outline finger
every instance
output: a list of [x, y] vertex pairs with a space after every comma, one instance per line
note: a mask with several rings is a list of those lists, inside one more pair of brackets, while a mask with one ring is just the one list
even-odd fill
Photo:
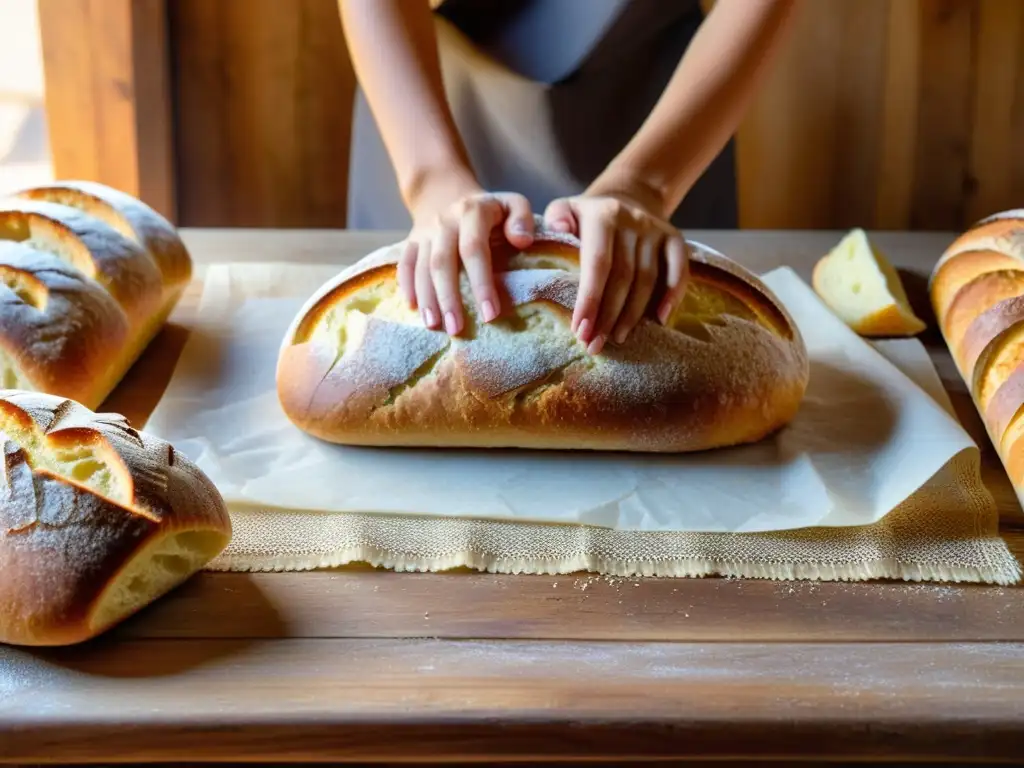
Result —
[[418, 247], [416, 241], [410, 239], [406, 242], [398, 262], [397, 275], [400, 291], [412, 310], [417, 308], [415, 275]]
[[431, 245], [428, 239], [418, 244], [414, 276], [416, 296], [421, 315], [425, 326], [434, 331], [440, 327], [440, 313], [430, 273], [430, 265]]
[[459, 282], [458, 235], [455, 227], [443, 226], [436, 230], [431, 243], [430, 266], [430, 274], [437, 300], [444, 328], [449, 335], [456, 335], [461, 332], [463, 325], [462, 305]]
[[603, 348], [608, 337], [614, 329], [633, 287], [636, 257], [637, 233], [633, 230], [619, 230], [615, 238], [615, 250], [612, 264], [599, 311], [595, 336], [587, 351], [591, 354], [598, 354]]
[[571, 326], [580, 341], [589, 345], [595, 335], [597, 315], [611, 266], [614, 252], [614, 231], [613, 220], [609, 217], [596, 212], [581, 216], [580, 227], [581, 232], [580, 265], [581, 272], [578, 292]]
[[619, 344], [624, 343], [643, 316], [652, 297], [656, 286], [658, 271], [658, 258], [662, 243], [662, 235], [656, 234], [642, 239], [637, 248], [636, 267], [631, 291], [612, 335], [615, 342]]
[[663, 325], [667, 323], [672, 312], [684, 295], [688, 279], [688, 249], [682, 235], [676, 233], [668, 238], [665, 245], [666, 263], [666, 291], [658, 310], [658, 319]]
[[505, 235], [508, 241], [517, 248], [524, 248], [529, 246], [533, 241], [535, 233], [535, 224], [531, 206], [528, 200], [522, 195], [508, 193], [497, 197], [504, 209], [505, 217]]
[[491, 232], [504, 214], [502, 207], [497, 201], [490, 201], [471, 207], [463, 216], [459, 226], [458, 243], [459, 255], [466, 270], [480, 315], [484, 322], [490, 322], [498, 316], [500, 309], [500, 302], [494, 279], [489, 239]]
[[545, 228], [558, 232], [578, 234], [578, 222], [571, 205], [568, 200], [563, 198], [551, 202], [546, 208], [544, 216]]

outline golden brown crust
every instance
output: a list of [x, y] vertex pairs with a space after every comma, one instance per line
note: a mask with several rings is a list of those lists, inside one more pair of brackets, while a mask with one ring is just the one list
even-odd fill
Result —
[[961, 349], [967, 329], [978, 315], [988, 310], [1003, 300], [1024, 294], [1024, 272], [1016, 270], [999, 270], [980, 275], [962, 287], [950, 304], [945, 318], [940, 320], [940, 326], [958, 364], [962, 359]]
[[278, 392], [284, 412], [302, 430], [327, 441], [351, 444], [655, 451], [692, 451], [759, 440], [792, 420], [802, 399], [810, 370], [802, 338], [785, 309], [753, 274], [709, 249], [693, 245], [690, 288], [667, 328], [646, 317], [623, 346], [609, 345], [601, 355], [590, 357], [569, 330], [578, 281], [578, 250], [575, 243], [541, 234], [533, 247], [498, 261], [508, 267], [497, 274], [505, 312], [491, 324], [478, 323], [465, 279], [463, 288], [470, 317], [465, 335], [455, 339], [425, 328], [397, 294], [394, 255], [373, 254], [322, 287], [299, 312], [283, 343], [278, 368]]
[[984, 412], [984, 418], [986, 425], [990, 431], [993, 441], [997, 447], [1001, 444], [1011, 423], [1024, 404], [1024, 364], [1014, 370], [997, 389], [991, 398]]
[[132, 429], [120, 415], [96, 414], [71, 400], [37, 393], [0, 391], [0, 442], [3, 446], [3, 471], [0, 475], [0, 600], [0, 643], [31, 645], [59, 645], [75, 643], [94, 637], [182, 582], [221, 551], [230, 539], [231, 528], [225, 504], [209, 479], [167, 443]]
[[892, 304], [856, 322], [851, 323], [850, 326], [858, 335], [872, 337], [895, 337], [914, 336], [925, 329], [924, 323], [915, 317], [908, 317], [897, 305]]
[[191, 259], [173, 228], [158, 214], [128, 195], [93, 182], [61, 182], [21, 192], [0, 204], [0, 385], [72, 397], [88, 407], [98, 407], [161, 327], [191, 278]]
[[1024, 262], [1004, 253], [990, 250], [971, 250], [962, 252], [956, 257], [945, 262], [936, 269], [930, 291], [933, 309], [937, 318], [944, 317], [948, 311], [949, 306], [961, 288], [975, 278], [983, 274], [999, 270], [1024, 270]]
[[1024, 210], [1001, 212], [980, 221], [954, 240], [939, 259], [931, 275], [930, 294], [943, 335], [1004, 465], [1020, 495], [1024, 500], [1024, 424], [1021, 407], [1024, 403]]

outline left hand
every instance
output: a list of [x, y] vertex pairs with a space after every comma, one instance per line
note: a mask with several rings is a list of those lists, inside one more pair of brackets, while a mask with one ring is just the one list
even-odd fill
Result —
[[608, 339], [621, 345], [642, 318], [655, 292], [660, 274], [664, 274], [665, 291], [656, 312], [659, 321], [664, 324], [684, 293], [688, 271], [688, 250], [682, 234], [668, 222], [651, 212], [651, 207], [630, 194], [613, 192], [599, 194], [591, 193], [555, 200], [545, 209], [545, 227], [557, 231], [574, 233], [580, 240], [581, 277], [571, 328], [592, 355], [600, 353]]

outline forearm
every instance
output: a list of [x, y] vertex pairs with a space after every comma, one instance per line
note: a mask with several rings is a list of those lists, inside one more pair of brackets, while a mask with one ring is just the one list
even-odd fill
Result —
[[698, 31], [665, 90], [638, 133], [591, 186], [590, 192], [601, 194], [628, 189], [667, 219], [736, 130], [793, 18], [798, 0], [719, 0]]
[[412, 211], [426, 188], [432, 185], [451, 185], [456, 193], [475, 187], [476, 181], [463, 143], [456, 127], [445, 96], [438, 54], [435, 28], [428, 0], [337, 0], [353, 66], [392, 162], [404, 202]]

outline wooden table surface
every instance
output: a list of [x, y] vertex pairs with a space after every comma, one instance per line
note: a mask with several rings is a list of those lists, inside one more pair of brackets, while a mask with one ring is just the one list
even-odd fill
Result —
[[[471, 573], [403, 574], [354, 567], [309, 573], [202, 574], [105, 637], [84, 646], [55, 650], [0, 649], [0, 763], [286, 761], [474, 761], [485, 764], [532, 759], [774, 759], [1024, 760], [1024, 589], [947, 585], [623, 579], [592, 576], [508, 576]], [[196, 262], [285, 261], [346, 264], [397, 235], [342, 232], [185, 231]], [[842, 233], [691, 232], [689, 236], [719, 248], [759, 272], [787, 263], [809, 280], [810, 267]], [[158, 398], [184, 341], [196, 290], [107, 404], [141, 424]], [[1024, 519], [941, 339], [933, 327], [924, 337], [963, 423], [984, 448], [987, 481], [998, 502], [1007, 538], [1018, 554], [1024, 551]], [[951, 234], [877, 233], [874, 240], [902, 270], [917, 310], [931, 320], [923, 285], [929, 270]]]

